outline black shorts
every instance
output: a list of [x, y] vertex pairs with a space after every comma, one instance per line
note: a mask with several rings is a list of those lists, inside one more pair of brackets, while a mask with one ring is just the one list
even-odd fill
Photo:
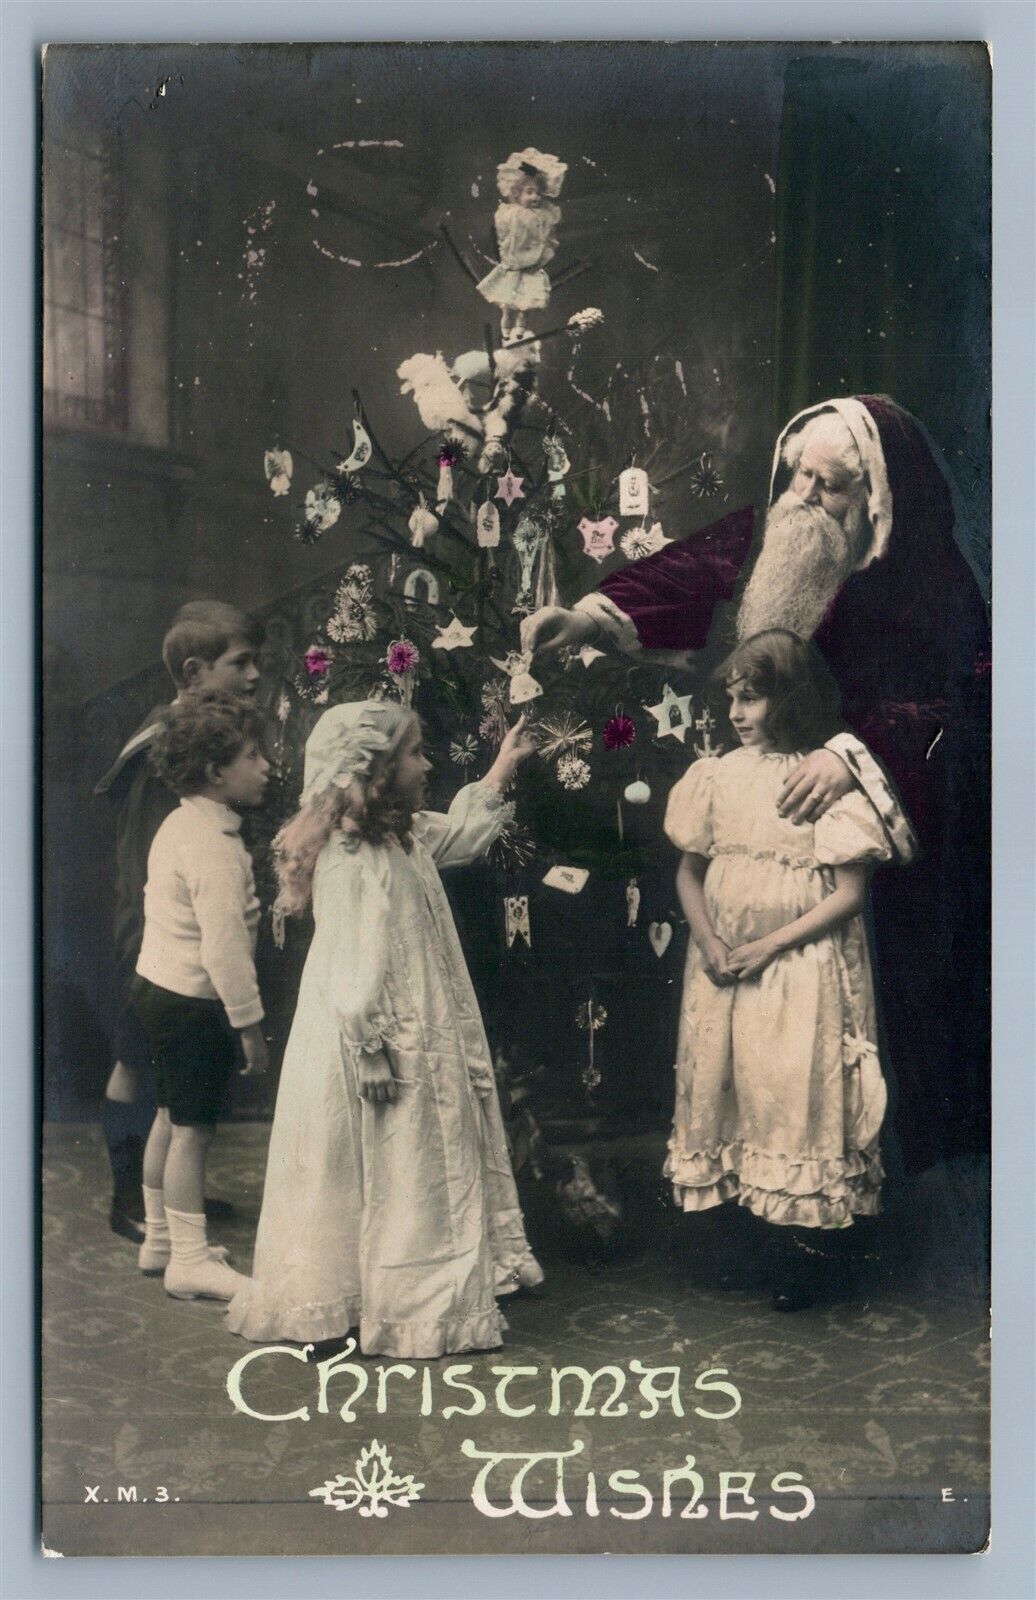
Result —
[[133, 1006], [147, 1040], [156, 1080], [156, 1104], [168, 1110], [171, 1123], [178, 1125], [214, 1125], [220, 1117], [236, 1058], [236, 1042], [221, 1001], [184, 996], [164, 989], [138, 976], [133, 989]]

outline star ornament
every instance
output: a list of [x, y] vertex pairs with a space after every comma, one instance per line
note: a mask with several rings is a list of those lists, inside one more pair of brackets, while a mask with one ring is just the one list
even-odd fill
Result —
[[470, 647], [473, 643], [473, 636], [476, 631], [476, 626], [464, 626], [455, 614], [448, 626], [444, 628], [440, 626], [437, 635], [432, 641], [432, 648], [447, 650]]
[[524, 498], [523, 482], [525, 478], [516, 475], [510, 469], [502, 475], [498, 476], [498, 486], [495, 497], [502, 500], [507, 506], [511, 506], [517, 499]]
[[657, 721], [657, 738], [661, 739], [671, 735], [683, 744], [688, 730], [694, 726], [693, 713], [691, 707], [692, 695], [677, 696], [668, 684], [664, 686], [662, 699], [657, 705], [643, 707]]

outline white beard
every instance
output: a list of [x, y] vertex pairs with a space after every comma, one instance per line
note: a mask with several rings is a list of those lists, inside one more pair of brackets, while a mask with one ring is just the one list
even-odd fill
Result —
[[854, 569], [862, 519], [862, 508], [850, 507], [844, 527], [820, 507], [807, 505], [789, 490], [767, 512], [763, 544], [742, 596], [737, 621], [737, 634], [742, 640], [774, 627], [789, 630], [806, 640], [812, 636], [848, 574]]

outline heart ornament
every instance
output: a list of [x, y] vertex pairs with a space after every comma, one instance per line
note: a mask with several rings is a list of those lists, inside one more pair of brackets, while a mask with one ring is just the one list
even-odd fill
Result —
[[656, 956], [661, 959], [669, 945], [673, 932], [672, 926], [668, 921], [658, 922], [653, 921], [649, 924], [648, 932], [649, 941]]

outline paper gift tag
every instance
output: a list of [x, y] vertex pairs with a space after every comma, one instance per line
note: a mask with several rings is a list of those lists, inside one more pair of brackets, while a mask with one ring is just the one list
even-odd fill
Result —
[[555, 865], [547, 872], [542, 880], [545, 886], [557, 889], [570, 894], [578, 894], [585, 885], [589, 876], [588, 870], [571, 866]]
[[614, 534], [618, 527], [616, 520], [610, 516], [596, 522], [584, 517], [578, 525], [584, 541], [584, 553], [599, 563], [614, 553]]
[[647, 514], [649, 503], [649, 485], [647, 473], [643, 468], [631, 467], [624, 470], [619, 476], [619, 508], [621, 516], [643, 516]]
[[520, 936], [531, 950], [531, 934], [529, 916], [529, 901], [527, 895], [520, 896], [506, 897], [504, 902], [506, 942], [509, 949], [513, 945], [516, 938]]
[[648, 931], [649, 941], [654, 952], [660, 960], [663, 956], [671, 940], [673, 931], [669, 921], [657, 922], [652, 921], [649, 926]]

